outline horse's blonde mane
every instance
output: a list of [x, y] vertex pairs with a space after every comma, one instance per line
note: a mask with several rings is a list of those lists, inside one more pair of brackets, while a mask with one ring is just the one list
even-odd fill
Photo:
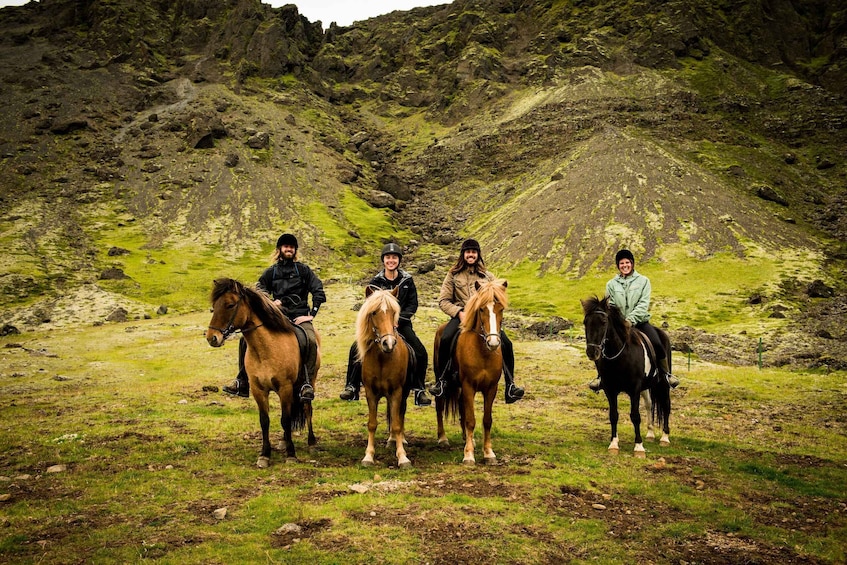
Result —
[[355, 325], [356, 333], [356, 340], [358, 351], [358, 358], [361, 362], [368, 350], [374, 344], [372, 328], [369, 322], [370, 314], [381, 309], [386, 309], [393, 314], [393, 326], [396, 327], [399, 321], [400, 307], [398, 301], [389, 290], [375, 290], [371, 295], [366, 298], [358, 313]]
[[477, 326], [481, 308], [492, 300], [500, 303], [504, 308], [508, 308], [508, 300], [506, 292], [506, 281], [503, 279], [494, 279], [496, 280], [482, 282], [478, 290], [468, 301], [465, 305], [464, 310], [466, 314], [465, 320], [461, 325], [462, 331], [473, 331]]

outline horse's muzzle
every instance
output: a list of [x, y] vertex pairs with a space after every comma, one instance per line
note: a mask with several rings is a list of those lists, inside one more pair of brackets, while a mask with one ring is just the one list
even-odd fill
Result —
[[392, 335], [387, 335], [382, 337], [379, 341], [379, 346], [382, 352], [387, 353], [391, 353], [394, 349], [396, 347], [397, 341], [396, 337]]
[[486, 345], [489, 351], [494, 351], [500, 347], [501, 343], [499, 334], [490, 334], [485, 340]]
[[220, 333], [214, 330], [209, 329], [206, 334], [206, 339], [210, 346], [215, 347], [221, 347], [225, 341], [225, 337]]
[[596, 345], [589, 344], [586, 348], [586, 354], [588, 358], [592, 361], [597, 361], [600, 359], [602, 352], [600, 347]]

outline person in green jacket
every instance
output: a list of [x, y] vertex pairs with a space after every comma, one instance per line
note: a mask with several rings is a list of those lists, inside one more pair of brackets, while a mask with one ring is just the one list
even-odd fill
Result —
[[[655, 350], [660, 369], [673, 389], [679, 384], [679, 379], [670, 373], [666, 353], [656, 328], [649, 323], [650, 316], [649, 309], [650, 305], [651, 285], [649, 278], [638, 273], [635, 269], [635, 260], [633, 254], [627, 249], [622, 249], [616, 253], [615, 259], [619, 274], [607, 282], [605, 292], [611, 303], [617, 307], [628, 322], [647, 336]], [[588, 385], [591, 390], [598, 392], [601, 388], [601, 379], [599, 375]]]

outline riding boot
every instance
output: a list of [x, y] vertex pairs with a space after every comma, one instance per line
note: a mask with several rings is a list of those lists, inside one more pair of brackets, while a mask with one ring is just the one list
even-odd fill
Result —
[[344, 389], [340, 395], [339, 394], [340, 399], [348, 401], [359, 400], [359, 396], [361, 384], [361, 364], [355, 361], [353, 361], [349, 368]]
[[415, 406], [425, 407], [430, 406], [432, 402], [430, 398], [427, 396], [425, 388], [425, 374], [418, 374], [416, 377], [416, 385], [413, 390]]
[[510, 404], [522, 399], [525, 393], [524, 389], [515, 385], [514, 378], [510, 369], [504, 364], [503, 371], [505, 382], [505, 389], [504, 394], [506, 403]]
[[601, 379], [599, 375], [599, 373], [596, 378], [590, 382], [588, 383], [588, 387], [593, 391], [598, 394], [601, 389]]
[[246, 354], [247, 345], [245, 340], [242, 337], [239, 342], [239, 371], [236, 378], [228, 385], [224, 385], [222, 388], [223, 392], [232, 395], [242, 397], [249, 397], [249, 383], [246, 371], [244, 367], [244, 358]]
[[679, 385], [680, 381], [678, 377], [670, 373], [667, 358], [659, 359], [659, 364], [662, 374], [664, 374], [669, 384], [671, 389], [675, 389]]

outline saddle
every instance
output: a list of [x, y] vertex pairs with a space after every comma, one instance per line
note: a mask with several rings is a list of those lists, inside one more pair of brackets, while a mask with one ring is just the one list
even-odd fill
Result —
[[632, 328], [633, 332], [642, 348], [645, 358], [645, 379], [649, 382], [656, 378], [659, 372], [659, 368], [658, 361], [655, 349], [646, 334], [636, 328]]
[[408, 357], [406, 377], [406, 387], [410, 390], [416, 386], [415, 375], [417, 364], [417, 358], [414, 350], [405, 339], [402, 334], [398, 334], [401, 341], [407, 349], [408, 353]]

